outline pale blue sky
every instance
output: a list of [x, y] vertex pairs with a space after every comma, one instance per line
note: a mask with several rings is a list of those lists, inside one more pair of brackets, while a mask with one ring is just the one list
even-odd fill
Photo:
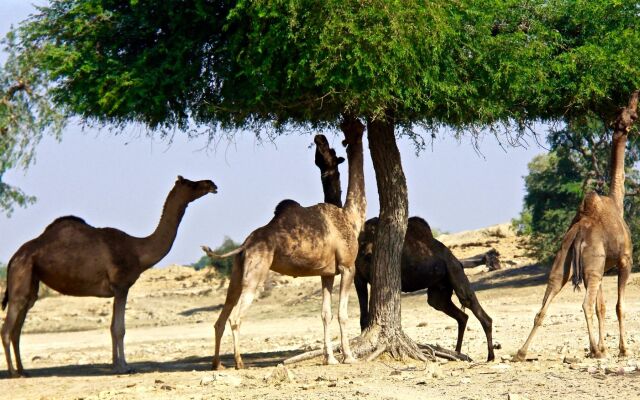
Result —
[[[195, 262], [201, 255], [199, 244], [219, 245], [226, 235], [240, 242], [254, 229], [269, 222], [275, 205], [282, 199], [292, 198], [304, 205], [312, 205], [323, 200], [319, 171], [314, 164], [313, 136], [296, 134], [282, 136], [272, 143], [259, 144], [252, 133], [243, 133], [237, 136], [234, 143], [223, 142], [205, 151], [206, 139], [188, 141], [184, 135], [178, 132], [172, 145], [148, 138], [140, 129], [133, 129], [116, 136], [106, 130], [82, 129], [75, 124], [66, 128], [61, 143], [47, 137], [37, 148], [36, 163], [26, 171], [12, 169], [2, 179], [37, 197], [37, 203], [25, 209], [17, 209], [10, 219], [0, 215], [0, 261], [6, 262], [21, 244], [39, 235], [52, 220], [63, 215], [77, 215], [96, 227], [111, 226], [137, 236], [145, 236], [154, 229], [159, 219], [163, 203], [178, 174], [193, 180], [211, 179], [219, 186], [219, 192], [199, 199], [188, 208], [171, 251], [158, 265]], [[440, 134], [431, 148], [415, 157], [412, 143], [407, 138], [399, 141], [409, 190], [410, 214], [423, 216], [433, 227], [454, 232], [508, 221], [520, 212], [524, 192], [523, 177], [527, 171], [526, 166], [533, 156], [545, 151], [529, 139], [529, 146], [503, 150], [493, 137], [486, 137], [479, 143], [483, 158], [475, 151], [469, 139], [460, 141]], [[27, 17], [33, 9], [30, 3], [19, 0], [1, 0], [0, 5], [0, 33], [3, 37], [11, 26]], [[378, 214], [378, 202], [374, 174], [365, 142], [365, 174], [369, 218]], [[325, 132], [341, 157], [346, 155], [335, 132]], [[344, 194], [347, 184], [346, 162], [341, 169]]]

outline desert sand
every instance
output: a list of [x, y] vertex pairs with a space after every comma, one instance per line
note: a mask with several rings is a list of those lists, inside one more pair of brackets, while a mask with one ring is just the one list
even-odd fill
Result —
[[[587, 358], [588, 339], [582, 307], [584, 291], [574, 292], [569, 284], [554, 301], [545, 322], [531, 345], [528, 362], [516, 363], [509, 361], [528, 335], [544, 294], [547, 267], [533, 264], [522, 243], [506, 223], [480, 230], [440, 236], [458, 257], [467, 257], [495, 247], [501, 254], [502, 270], [488, 272], [481, 266], [467, 271], [482, 305], [493, 320], [496, 362], [486, 363], [486, 345], [482, 328], [471, 312], [462, 351], [472, 357], [474, 362], [401, 362], [384, 357], [370, 363], [360, 362], [354, 365], [322, 366], [320, 357], [286, 367], [279, 365], [285, 358], [321, 347], [322, 332], [319, 278], [293, 278], [272, 274], [243, 321], [241, 345], [247, 370], [234, 370], [230, 331], [226, 330], [222, 345], [223, 362], [230, 368], [215, 372], [210, 370], [213, 351], [213, 324], [224, 300], [227, 281], [210, 270], [197, 271], [180, 265], [146, 271], [130, 291], [126, 315], [125, 349], [128, 362], [137, 372], [126, 376], [110, 374], [111, 346], [109, 330], [111, 299], [66, 297], [41, 288], [40, 298], [27, 317], [21, 341], [22, 359], [31, 378], [7, 379], [6, 366], [0, 371], [0, 399], [403, 399], [533, 399], [638, 398], [640, 394], [640, 372], [637, 367], [640, 356], [640, 274], [633, 273], [627, 291], [627, 340], [632, 356], [622, 360], [617, 357], [618, 326], [615, 314], [617, 276], [606, 276], [604, 286], [607, 307], [606, 327], [609, 358], [598, 360]], [[457, 329], [456, 321], [427, 306], [424, 291], [402, 295], [402, 318], [405, 331], [417, 341], [454, 349]], [[351, 337], [359, 335], [357, 298], [352, 290], [348, 328]], [[337, 319], [332, 324], [335, 344], [339, 333]]]

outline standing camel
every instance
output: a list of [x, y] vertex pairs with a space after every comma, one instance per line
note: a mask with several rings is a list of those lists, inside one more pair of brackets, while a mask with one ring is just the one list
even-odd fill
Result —
[[366, 205], [364, 188], [362, 135], [365, 126], [356, 118], [345, 118], [341, 125], [344, 134], [349, 170], [349, 184], [344, 208], [324, 203], [305, 208], [290, 200], [286, 200], [279, 205], [274, 217], [268, 224], [252, 232], [238, 249], [223, 255], [217, 255], [204, 245], [203, 249], [211, 257], [217, 258], [235, 255], [227, 296], [222, 310], [215, 324], [215, 355], [213, 361], [213, 369], [220, 368], [220, 344], [227, 319], [229, 319], [233, 337], [235, 362], [238, 369], [244, 367], [239, 348], [239, 333], [242, 317], [253, 300], [257, 287], [265, 280], [269, 270], [292, 276], [320, 276], [322, 283], [322, 319], [324, 327], [324, 364], [338, 364], [334, 356], [329, 331], [329, 325], [332, 319], [331, 310], [331, 296], [335, 274], [341, 274], [338, 316], [341, 334], [341, 341], [345, 364], [355, 362], [346, 333], [348, 293], [353, 281], [358, 247], [358, 236], [364, 224]]
[[[590, 347], [590, 355], [595, 358], [602, 358], [607, 354], [604, 339], [605, 306], [602, 288], [602, 277], [606, 271], [618, 265], [618, 299], [616, 310], [619, 326], [619, 353], [622, 357], [627, 355], [624, 334], [624, 300], [625, 288], [632, 265], [632, 244], [629, 229], [623, 217], [624, 181], [624, 161], [627, 136], [637, 117], [638, 90], [632, 94], [628, 106], [620, 111], [613, 126], [613, 139], [610, 166], [610, 192], [608, 196], [601, 196], [593, 192], [586, 194], [563, 240], [561, 247], [556, 256], [550, 272], [540, 311], [536, 314], [533, 327], [526, 341], [517, 353], [516, 359], [520, 361], [525, 360], [529, 344], [544, 318], [550, 303], [572, 276], [573, 287], [578, 289], [583, 280], [586, 288], [585, 296], [582, 307], [586, 318]], [[599, 326], [599, 340], [596, 344], [592, 320], [594, 303]]]
[[[456, 351], [460, 353], [468, 316], [450, 300], [454, 291], [464, 306], [470, 308], [482, 325], [487, 339], [488, 352], [487, 361], [495, 360], [492, 341], [492, 320], [484, 311], [478, 301], [461, 264], [446, 246], [434, 238], [427, 222], [417, 216], [408, 219], [408, 224], [401, 264], [401, 291], [410, 292], [428, 288], [428, 302], [432, 307], [449, 315], [458, 322], [458, 335]], [[360, 237], [359, 254], [356, 263], [355, 285], [360, 307], [360, 320], [361, 330], [366, 327], [368, 320], [368, 297], [367, 284], [371, 282], [370, 273], [373, 245], [378, 219], [374, 218], [367, 221]], [[314, 140], [316, 145], [316, 164], [320, 170], [325, 198], [325, 202], [341, 206], [339, 168], [340, 160], [323, 135], [317, 135]]]
[[[10, 377], [26, 376], [20, 357], [19, 344], [21, 330], [27, 313], [37, 299], [40, 281], [62, 294], [76, 296], [114, 297], [111, 329], [113, 370], [117, 373], [130, 372], [125, 360], [123, 340], [125, 333], [125, 321], [124, 317], [128, 290], [136, 281], [142, 272], [152, 267], [168, 253], [175, 239], [179, 224], [189, 203], [209, 193], [216, 193], [217, 187], [210, 179], [194, 182], [179, 176], [167, 198], [159, 224], [150, 236], [143, 238], [133, 237], [115, 228], [94, 228], [79, 217], [69, 216], [58, 218], [49, 225], [40, 236], [22, 245], [9, 262], [7, 273], [7, 287], [2, 304], [3, 309], [8, 305], [8, 309], [1, 333], [8, 369]], [[17, 370], [13, 368], [10, 351], [10, 343], [12, 343], [16, 360]]]

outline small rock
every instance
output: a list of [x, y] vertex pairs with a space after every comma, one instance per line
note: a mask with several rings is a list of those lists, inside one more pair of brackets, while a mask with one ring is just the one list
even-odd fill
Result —
[[509, 355], [502, 355], [501, 357], [501, 361], [505, 362], [509, 361], [510, 362], [513, 358], [513, 356]]
[[417, 324], [417, 327], [426, 327], [428, 326], [427, 322], [421, 322]]
[[162, 385], [160, 388], [160, 389], [169, 391], [171, 390], [175, 390], [175, 387], [168, 385]]
[[287, 382], [295, 382], [295, 375], [286, 367], [282, 364], [278, 364], [274, 370], [264, 378], [264, 381], [269, 384], [273, 384]]
[[240, 386], [242, 382], [242, 378], [238, 376], [228, 374], [224, 373], [215, 373], [213, 376], [215, 381], [231, 386]]
[[499, 350], [502, 349], [502, 345], [498, 342], [494, 342], [493, 347], [493, 349]]
[[42, 360], [42, 357], [40, 356], [34, 356], [31, 361], [34, 362], [32, 361], [37, 361]]
[[563, 360], [564, 363], [569, 364], [574, 364], [578, 363], [582, 361], [583, 360], [577, 357], [567, 356], [565, 356]]
[[165, 382], [159, 379], [156, 379], [154, 383], [156, 384], [160, 384]]
[[211, 375], [206, 375], [201, 378], [200, 383], [201, 386], [206, 386], [214, 382], [215, 382], [215, 376]]

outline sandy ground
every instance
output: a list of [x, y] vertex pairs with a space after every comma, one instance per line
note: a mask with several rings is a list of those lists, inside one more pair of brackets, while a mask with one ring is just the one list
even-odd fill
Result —
[[[483, 252], [491, 245], [500, 251], [504, 270], [483, 273], [481, 266], [469, 272], [481, 303], [493, 320], [497, 362], [485, 363], [487, 349], [484, 334], [478, 321], [471, 314], [462, 350], [476, 362], [403, 363], [384, 358], [374, 362], [351, 365], [323, 366], [318, 358], [285, 368], [278, 365], [283, 359], [321, 346], [320, 283], [318, 278], [300, 279], [272, 276], [260, 298], [253, 304], [243, 322], [241, 344], [248, 369], [211, 372], [210, 366], [213, 349], [213, 325], [224, 298], [227, 283], [213, 273], [176, 266], [146, 271], [131, 291], [126, 313], [127, 333], [125, 339], [127, 359], [137, 372], [130, 375], [110, 375], [111, 348], [109, 330], [111, 301], [107, 299], [66, 297], [46, 292], [29, 313], [21, 341], [22, 357], [31, 378], [9, 380], [5, 369], [0, 374], [0, 399], [404, 399], [427, 398], [460, 399], [639, 398], [640, 378], [634, 355], [622, 360], [617, 357], [618, 327], [615, 315], [616, 276], [605, 277], [604, 287], [608, 311], [606, 322], [606, 342], [611, 356], [603, 361], [586, 358], [588, 339], [581, 305], [584, 293], [565, 288], [553, 303], [549, 314], [530, 349], [531, 360], [523, 363], [509, 362], [528, 334], [544, 293], [546, 269], [529, 263], [521, 244], [505, 224], [481, 230], [440, 237], [461, 257]], [[429, 307], [424, 292], [403, 295], [403, 325], [407, 333], [419, 342], [454, 348], [457, 328], [455, 321]], [[640, 358], [640, 322], [637, 311], [640, 307], [640, 274], [634, 274], [627, 289], [627, 341], [629, 349]], [[359, 333], [357, 303], [353, 292], [350, 307], [349, 335], [355, 337]], [[222, 343], [223, 363], [233, 367], [231, 338], [228, 329]], [[335, 344], [340, 333], [335, 319], [332, 325]]]

